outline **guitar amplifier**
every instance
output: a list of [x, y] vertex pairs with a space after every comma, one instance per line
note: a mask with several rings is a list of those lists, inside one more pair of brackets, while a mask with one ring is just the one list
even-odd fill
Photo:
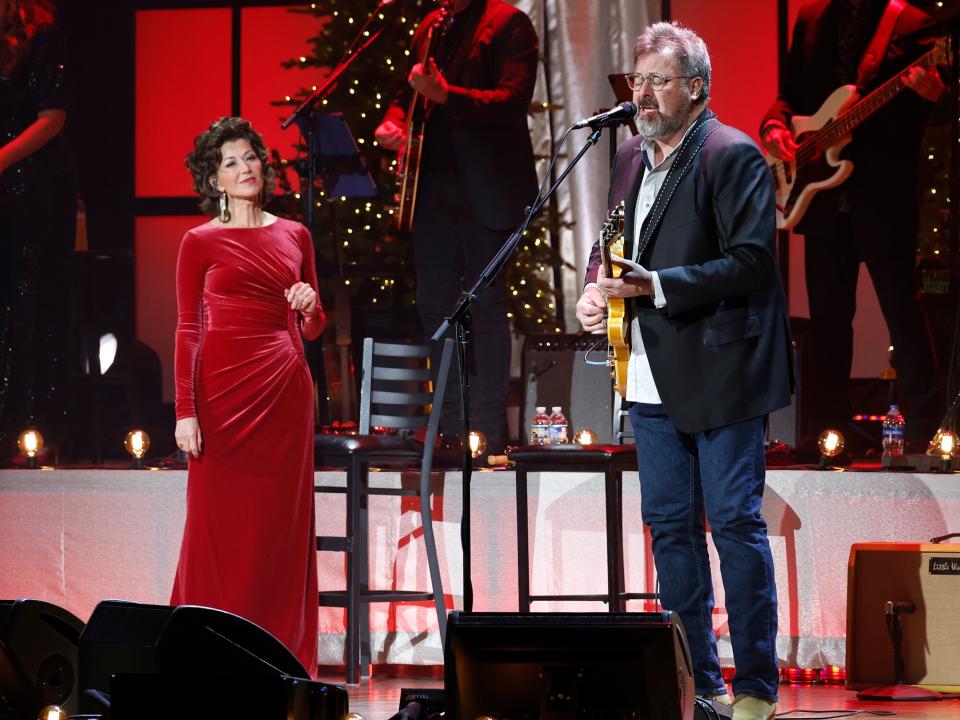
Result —
[[520, 434], [526, 443], [529, 435], [529, 424], [536, 413], [536, 406], [545, 406], [549, 412], [551, 406], [560, 406], [568, 421], [569, 435], [571, 442], [576, 431], [589, 428], [596, 433], [599, 443], [613, 443], [613, 390], [609, 367], [586, 364], [585, 360], [588, 353], [591, 361], [604, 362], [607, 356], [607, 335], [549, 334], [527, 336], [522, 353], [524, 396], [520, 409]]
[[848, 571], [846, 650], [846, 687], [853, 690], [894, 683], [894, 657], [892, 643], [886, 624], [885, 602], [912, 602], [916, 608], [913, 613], [901, 615], [902, 629], [901, 653], [904, 665], [902, 683], [922, 686], [942, 692], [960, 692], [960, 615], [957, 611], [957, 598], [960, 593], [960, 544], [882, 543], [858, 543], [851, 546]]

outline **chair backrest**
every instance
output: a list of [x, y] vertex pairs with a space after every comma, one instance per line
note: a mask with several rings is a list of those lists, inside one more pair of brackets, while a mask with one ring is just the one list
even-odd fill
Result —
[[453, 351], [454, 340], [448, 338], [443, 344], [438, 371], [434, 374], [430, 366], [431, 346], [377, 342], [370, 338], [365, 338], [363, 345], [361, 390], [360, 397], [360, 435], [370, 434], [371, 428], [378, 427], [414, 432], [420, 428], [426, 428], [425, 443], [431, 447], [436, 438], [443, 399]]

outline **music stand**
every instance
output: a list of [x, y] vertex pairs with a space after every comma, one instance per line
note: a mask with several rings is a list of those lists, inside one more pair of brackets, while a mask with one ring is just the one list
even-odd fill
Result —
[[[352, 415], [352, 398], [346, 397], [345, 389], [350, 386], [349, 379], [350, 311], [344, 278], [342, 243], [340, 239], [337, 198], [372, 198], [377, 196], [378, 189], [367, 167], [366, 162], [344, 118], [342, 113], [319, 114], [309, 110], [298, 116], [296, 121], [308, 144], [308, 186], [306, 196], [305, 220], [312, 233], [312, 216], [315, 205], [314, 196], [314, 178], [319, 176], [325, 193], [326, 205], [330, 214], [331, 238], [339, 283], [335, 281], [333, 289], [337, 337], [336, 343], [340, 348], [340, 381], [344, 392], [341, 420], [348, 420]], [[324, 399], [330, 386], [322, 356], [322, 337], [305, 344], [310, 348], [309, 358], [319, 383], [321, 377], [324, 392], [318, 394]], [[324, 422], [330, 422], [330, 409], [326, 401], [321, 401], [323, 413], [327, 416]]]
[[378, 193], [377, 187], [367, 167], [366, 162], [344, 118], [342, 113], [330, 113], [301, 119], [298, 123], [306, 136], [308, 132], [304, 126], [310, 124], [314, 139], [313, 159], [316, 165], [316, 170], [326, 191], [330, 197], [364, 198], [376, 197]]

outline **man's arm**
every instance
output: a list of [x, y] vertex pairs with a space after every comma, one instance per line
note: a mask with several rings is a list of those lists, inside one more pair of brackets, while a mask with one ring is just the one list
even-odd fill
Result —
[[708, 171], [708, 181], [712, 190], [713, 218], [721, 257], [704, 263], [658, 270], [659, 279], [666, 298], [665, 312], [672, 317], [691, 310], [763, 288], [773, 281], [778, 270], [775, 246], [776, 233], [774, 192], [772, 177], [761, 154], [752, 143], [744, 141], [731, 144], [710, 160], [713, 166]]
[[498, 30], [492, 42], [494, 57], [493, 81], [491, 88], [468, 88], [451, 84], [447, 86], [447, 111], [452, 119], [464, 122], [490, 124], [513, 124], [526, 117], [535, 87], [539, 47], [537, 35], [530, 20], [525, 14], [517, 12]]

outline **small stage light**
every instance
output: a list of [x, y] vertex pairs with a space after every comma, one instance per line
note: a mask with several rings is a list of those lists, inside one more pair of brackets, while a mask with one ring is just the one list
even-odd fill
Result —
[[143, 459], [150, 447], [150, 437], [145, 431], [138, 429], [134, 429], [127, 433], [124, 440], [124, 448], [134, 459], [134, 466], [139, 469], [143, 469]]
[[68, 720], [68, 714], [61, 707], [54, 705], [49, 705], [44, 707], [43, 707], [38, 715], [38, 720]]
[[940, 472], [952, 472], [952, 458], [960, 452], [960, 441], [955, 431], [947, 427], [941, 426], [938, 430], [928, 446], [926, 453], [928, 456], [939, 457], [940, 461]]
[[843, 434], [836, 429], [828, 428], [821, 433], [818, 439], [818, 446], [821, 453], [820, 466], [822, 468], [830, 467], [829, 460], [835, 457], [841, 453], [845, 446], [845, 440]]
[[487, 447], [487, 440], [484, 434], [478, 431], [471, 431], [469, 438], [469, 444], [472, 458], [482, 457]]
[[788, 684], [818, 684], [820, 681], [820, 669], [812, 668], [787, 668], [783, 670], [783, 681]]
[[22, 432], [18, 438], [18, 448], [27, 458], [27, 468], [34, 469], [37, 467], [37, 456], [41, 451], [44, 445], [43, 437], [40, 432], [31, 428]]
[[592, 445], [598, 443], [598, 438], [596, 433], [592, 429], [584, 428], [579, 430], [574, 437], [574, 442], [581, 445]]

